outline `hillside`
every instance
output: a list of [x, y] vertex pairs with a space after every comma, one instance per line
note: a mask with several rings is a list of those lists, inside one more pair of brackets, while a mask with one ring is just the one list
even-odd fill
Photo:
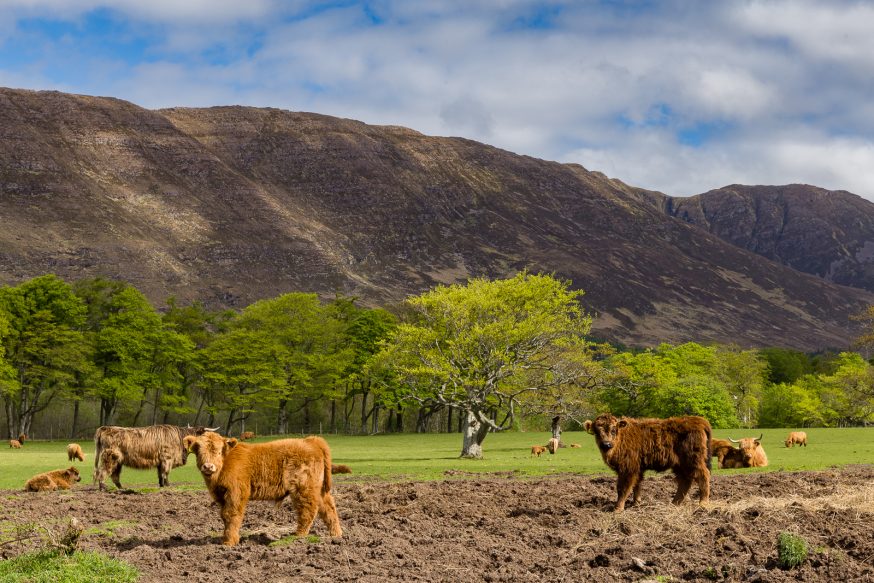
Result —
[[709, 340], [813, 349], [845, 346], [853, 334], [847, 316], [874, 302], [873, 293], [832, 284], [744, 250], [651, 204], [654, 196], [582, 168], [517, 155], [465, 139], [429, 137], [405, 128], [372, 126], [349, 120], [279, 110], [236, 107], [150, 111], [116, 99], [3, 89], [0, 98], [0, 283], [12, 284], [49, 271], [70, 279], [102, 275], [129, 280], [159, 305], [170, 295], [215, 306], [239, 306], [292, 290], [353, 294], [369, 305], [390, 304], [435, 285], [482, 275], [501, 278], [524, 268], [557, 273], [586, 291], [585, 306], [598, 314], [595, 331], [606, 338], [637, 345], [664, 341]]

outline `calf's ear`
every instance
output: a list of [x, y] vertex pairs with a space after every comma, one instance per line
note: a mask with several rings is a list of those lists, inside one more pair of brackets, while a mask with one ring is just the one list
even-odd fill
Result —
[[226, 444], [229, 449], [232, 448], [237, 445], [238, 441], [236, 438], [230, 438], [225, 440]]
[[586, 420], [583, 425], [584, 429], [586, 432], [591, 434], [593, 433], [592, 428], [593, 424], [591, 420]]
[[620, 419], [617, 425], [619, 428], [623, 428], [627, 426], [628, 425], [628, 421], [624, 419]]
[[191, 451], [192, 446], [196, 442], [196, 438], [193, 436], [188, 435], [190, 436], [185, 436], [183, 439], [183, 444], [186, 449], [186, 450]]

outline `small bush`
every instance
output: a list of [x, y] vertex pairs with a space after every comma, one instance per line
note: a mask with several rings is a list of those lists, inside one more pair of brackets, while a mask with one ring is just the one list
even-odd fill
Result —
[[808, 546], [806, 541], [799, 536], [788, 532], [781, 532], [778, 537], [778, 561], [781, 567], [785, 569], [789, 569], [799, 566], [807, 559], [808, 553]]

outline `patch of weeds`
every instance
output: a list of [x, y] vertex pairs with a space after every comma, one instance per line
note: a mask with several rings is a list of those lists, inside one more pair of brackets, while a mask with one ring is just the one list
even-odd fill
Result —
[[317, 535], [310, 534], [305, 537], [301, 537], [297, 535], [290, 535], [283, 537], [278, 540], [272, 542], [267, 546], [276, 547], [286, 546], [292, 544], [296, 541], [302, 539], [311, 544], [321, 543], [321, 538]]
[[801, 537], [792, 533], [783, 531], [778, 535], [778, 563], [784, 569], [790, 569], [799, 566], [807, 559], [808, 553], [808, 546], [806, 541]]
[[100, 523], [96, 526], [86, 529], [84, 533], [86, 535], [93, 535], [109, 537], [113, 537], [116, 533], [115, 531], [121, 528], [132, 526], [137, 524], [137, 521], [123, 520], [111, 520], [106, 522]]
[[0, 581], [15, 583], [133, 583], [138, 577], [138, 570], [133, 566], [96, 552], [74, 552], [68, 555], [62, 552], [50, 550], [37, 551], [0, 562]]
[[702, 577], [709, 580], [714, 581], [718, 580], [720, 578], [720, 574], [715, 567], [711, 566], [707, 568], [702, 572]]

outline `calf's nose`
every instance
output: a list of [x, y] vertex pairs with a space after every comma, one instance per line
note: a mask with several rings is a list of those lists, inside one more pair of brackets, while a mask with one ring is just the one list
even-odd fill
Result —
[[216, 468], [215, 464], [209, 463], [204, 463], [201, 467], [201, 471], [204, 472], [211, 473], [215, 472]]

